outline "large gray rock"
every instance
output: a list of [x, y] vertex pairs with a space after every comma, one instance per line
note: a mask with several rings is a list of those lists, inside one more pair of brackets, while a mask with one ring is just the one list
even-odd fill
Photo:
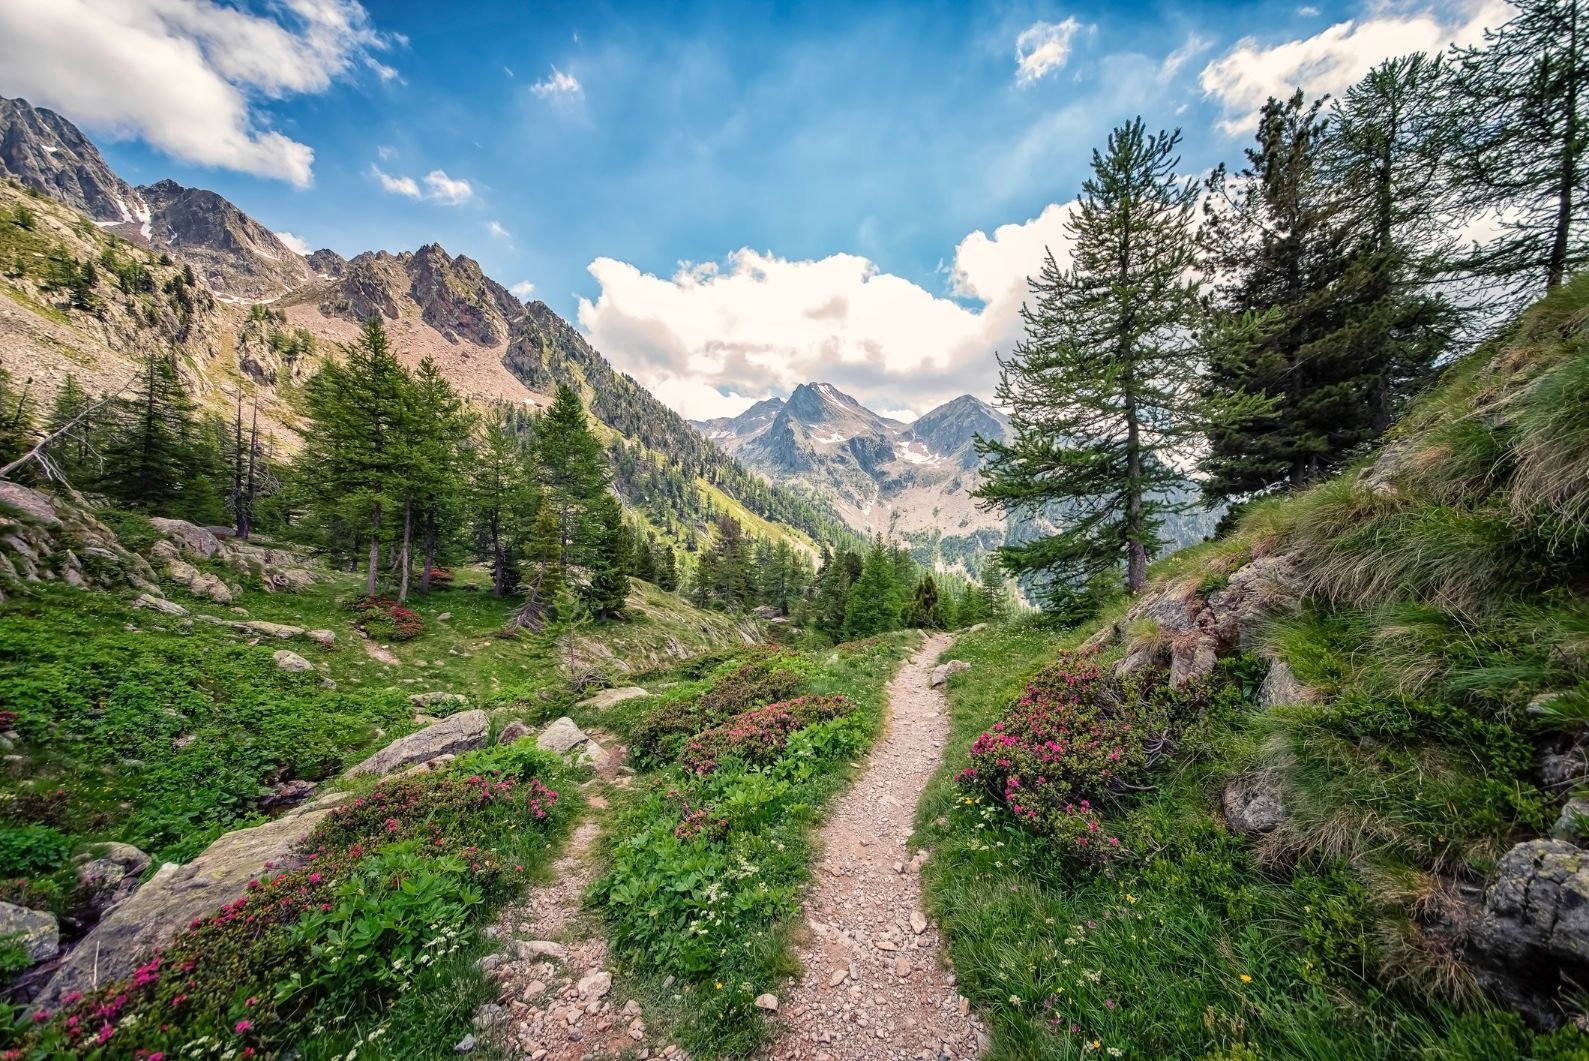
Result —
[[454, 714], [424, 729], [396, 740], [346, 772], [348, 776], [367, 774], [383, 775], [406, 766], [427, 761], [443, 754], [456, 754], [482, 747], [488, 741], [490, 725], [486, 711], [475, 709]]
[[1170, 684], [1172, 688], [1179, 688], [1192, 681], [1206, 678], [1212, 674], [1218, 659], [1218, 640], [1210, 634], [1199, 634], [1175, 639], [1171, 649], [1170, 672]]
[[331, 806], [310, 806], [265, 824], [222, 835], [192, 861], [183, 865], [168, 863], [95, 926], [66, 957], [33, 1003], [39, 1008], [56, 1008], [62, 996], [126, 977], [156, 948], [165, 945], [194, 920], [214, 914], [221, 906], [245, 895], [249, 881], [259, 878], [268, 861], [276, 872], [300, 867], [303, 863], [297, 847], [331, 810]]
[[530, 727], [520, 720], [513, 720], [502, 729], [498, 737], [498, 743], [502, 745], [512, 744], [528, 736], [531, 732]]
[[55, 957], [59, 950], [59, 934], [57, 920], [52, 914], [0, 901], [0, 940], [13, 941], [20, 944], [31, 962], [35, 964]]
[[960, 660], [951, 660], [934, 668], [930, 675], [930, 687], [938, 687], [944, 685], [950, 676], [971, 670], [971, 665], [968, 661]]
[[313, 670], [313, 664], [303, 657], [289, 650], [282, 649], [274, 651], [273, 656], [274, 663], [279, 669], [290, 672], [304, 672]]
[[138, 889], [141, 874], [150, 866], [150, 856], [134, 846], [122, 843], [112, 842], [93, 846], [77, 867], [77, 877], [80, 885], [93, 894], [91, 904], [99, 917], [128, 899]]
[[571, 759], [579, 764], [600, 767], [608, 757], [605, 750], [585, 733], [566, 715], [552, 722], [537, 738], [537, 747]]
[[1285, 820], [1284, 806], [1278, 789], [1266, 782], [1230, 782], [1221, 794], [1221, 804], [1227, 823], [1233, 832], [1244, 835], [1262, 834], [1273, 831]]
[[650, 695], [646, 689], [632, 686], [608, 689], [602, 691], [591, 697], [579, 702], [576, 706], [591, 709], [606, 709], [628, 700], [645, 697]]
[[1272, 663], [1258, 692], [1258, 699], [1261, 706], [1268, 708], [1279, 706], [1310, 704], [1316, 703], [1320, 697], [1317, 691], [1301, 682], [1284, 660], [1276, 659]]
[[142, 593], [134, 600], [132, 606], [136, 609], [151, 609], [167, 615], [180, 617], [188, 614], [187, 609], [176, 603], [147, 593]]
[[1482, 964], [1511, 971], [1513, 979], [1543, 986], [1567, 973], [1568, 979], [1579, 982], [1589, 967], [1589, 858], [1584, 850], [1562, 839], [1528, 841], [1514, 846], [1497, 864], [1495, 876], [1485, 896], [1482, 916], [1471, 938], [1471, 947]]
[[176, 545], [183, 552], [205, 559], [211, 559], [222, 551], [222, 543], [213, 533], [206, 529], [182, 520], [153, 517], [150, 522], [156, 530]]
[[468, 698], [461, 694], [447, 692], [433, 691], [422, 693], [414, 694], [409, 697], [412, 706], [421, 710], [436, 707], [460, 707], [468, 703]]

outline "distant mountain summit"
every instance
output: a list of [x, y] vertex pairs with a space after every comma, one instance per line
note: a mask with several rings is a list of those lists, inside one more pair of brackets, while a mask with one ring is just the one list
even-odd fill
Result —
[[149, 211], [140, 194], [113, 172], [98, 150], [70, 121], [53, 111], [32, 106], [25, 100], [0, 97], [0, 176], [9, 177], [60, 202], [98, 222], [140, 225], [149, 221]]
[[999, 514], [980, 511], [970, 494], [980, 482], [976, 437], [1007, 439], [1010, 425], [1004, 414], [973, 395], [962, 395], [909, 424], [880, 415], [830, 383], [812, 382], [798, 385], [787, 399], [767, 398], [736, 416], [695, 422], [695, 426], [713, 442], [774, 482], [799, 487], [831, 499], [853, 528], [864, 533], [896, 529], [924, 552], [937, 551], [947, 564], [972, 560], [1006, 540], [1005, 521]]

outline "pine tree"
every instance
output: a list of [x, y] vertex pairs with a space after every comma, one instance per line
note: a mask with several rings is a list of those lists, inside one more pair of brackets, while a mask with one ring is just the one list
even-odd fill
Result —
[[592, 506], [592, 519], [596, 534], [591, 551], [588, 609], [597, 619], [622, 619], [630, 588], [629, 572], [632, 561], [630, 554], [630, 537], [619, 501], [610, 493], [605, 493]]
[[197, 481], [206, 469], [201, 441], [197, 436], [196, 409], [183, 384], [174, 355], [153, 350], [145, 356], [134, 396], [114, 402], [113, 419], [104, 448], [104, 470], [95, 488], [122, 506], [170, 516], [204, 518], [213, 510], [213, 503], [203, 498]]
[[500, 408], [484, 421], [473, 455], [470, 488], [470, 508], [474, 515], [476, 538], [491, 567], [493, 595], [503, 598], [515, 590], [520, 580], [518, 539], [541, 507], [539, 498], [534, 496], [523, 442]]
[[[69, 482], [83, 484], [91, 480], [97, 469], [94, 459], [93, 439], [97, 425], [90, 416], [49, 446], [51, 456]], [[65, 376], [56, 394], [46, 426], [48, 432], [53, 433], [81, 417], [90, 407], [92, 402], [74, 374], [69, 372]], [[0, 441], [0, 463], [9, 458], [4, 456], [5, 445]], [[0, 399], [0, 409], [5, 405]]]
[[1518, 13], [1500, 28], [1485, 31], [1485, 47], [1453, 48], [1453, 106], [1454, 168], [1460, 204], [1472, 216], [1494, 218], [1501, 234], [1473, 252], [1465, 264], [1474, 274], [1495, 280], [1513, 290], [1554, 289], [1573, 270], [1589, 262], [1589, 240], [1584, 222], [1589, 191], [1589, 28], [1581, 0], [1513, 0]]
[[974, 591], [979, 603], [978, 611], [979, 617], [978, 621], [999, 622], [1008, 618], [1010, 607], [1010, 598], [1008, 586], [1004, 573], [998, 563], [991, 560], [984, 560], [978, 585]]
[[23, 455], [33, 446], [33, 419], [30, 399], [27, 385], [17, 388], [9, 372], [0, 366], [0, 465]]
[[931, 572], [926, 572], [917, 583], [903, 620], [905, 626], [932, 629], [940, 629], [946, 626], [942, 605], [942, 601], [936, 580]]
[[1419, 54], [1381, 62], [1333, 104], [1321, 159], [1322, 177], [1336, 204], [1336, 222], [1347, 232], [1348, 267], [1335, 297], [1349, 300], [1340, 337], [1347, 359], [1367, 366], [1372, 374], [1371, 431], [1376, 436], [1391, 426], [1451, 342], [1460, 320], [1453, 304], [1430, 286], [1451, 259], [1454, 248], [1447, 217], [1449, 140], [1440, 96], [1445, 78], [1441, 61]]
[[553, 403], [538, 423], [536, 432], [537, 448], [543, 484], [558, 516], [565, 569], [572, 565], [588, 567], [592, 560], [592, 550], [602, 532], [593, 525], [592, 518], [611, 481], [611, 469], [599, 441], [591, 429], [583, 406], [577, 394], [568, 385], [558, 387]]
[[900, 621], [897, 592], [894, 580], [895, 565], [892, 552], [879, 538], [875, 539], [863, 563], [860, 575], [850, 588], [844, 612], [843, 634], [844, 640], [857, 640], [898, 628]]
[[[473, 432], [474, 419], [462, 397], [457, 393], [430, 355], [423, 357], [414, 378], [410, 455], [407, 473], [408, 488], [405, 503], [411, 510], [410, 525], [416, 522], [422, 545], [421, 593], [429, 593], [438, 551], [457, 525], [464, 497], [463, 441]], [[514, 516], [526, 522], [529, 513], [518, 511]]]
[[404, 489], [402, 462], [406, 446], [405, 430], [412, 403], [412, 380], [393, 352], [378, 318], [372, 318], [355, 343], [346, 347], [343, 363], [327, 362], [307, 385], [306, 405], [310, 421], [302, 457], [312, 507], [325, 526], [345, 528], [367, 544], [366, 594], [374, 596], [377, 588], [381, 543], [390, 533], [391, 512], [400, 507]]
[[525, 601], [516, 615], [519, 625], [539, 631], [549, 619], [568, 618], [570, 602], [562, 558], [564, 552], [557, 510], [549, 496], [541, 492], [524, 548], [524, 583]]
[[1037, 515], [1059, 504], [1065, 508], [1064, 528], [1053, 535], [999, 548], [999, 562], [1013, 573], [1033, 573], [1055, 607], [1090, 604], [1103, 580], [1139, 589], [1145, 582], [1148, 557], [1159, 547], [1162, 517], [1177, 507], [1166, 499], [1186, 482], [1174, 463], [1206, 424], [1206, 407], [1192, 395], [1199, 365], [1190, 331], [1198, 325], [1198, 285], [1187, 277], [1195, 262], [1191, 220], [1198, 189], [1177, 176], [1179, 132], [1148, 134], [1139, 119], [1111, 133], [1105, 152], [1093, 152], [1093, 175], [1085, 182], [1068, 230], [1074, 242], [1072, 267], [1063, 271], [1049, 253], [1040, 276], [1030, 283], [1036, 303], [1023, 308], [1026, 336], [1002, 367], [997, 399], [1010, 408], [1014, 437], [1008, 442], [979, 440], [978, 449], [987, 459], [977, 498], [1012, 515]]
[[1302, 487], [1328, 474], [1375, 434], [1375, 396], [1381, 392], [1380, 353], [1351, 339], [1350, 229], [1339, 220], [1339, 204], [1323, 176], [1322, 160], [1326, 131], [1319, 101], [1308, 105], [1300, 91], [1285, 101], [1271, 99], [1261, 110], [1257, 147], [1246, 150], [1248, 166], [1233, 178], [1220, 166], [1208, 181], [1207, 221], [1202, 231], [1210, 268], [1229, 279], [1218, 288], [1218, 304], [1223, 325], [1210, 344], [1206, 392], [1212, 399], [1232, 402], [1243, 393], [1263, 397], [1267, 405], [1249, 416], [1228, 418], [1211, 426], [1203, 489], [1208, 498], [1239, 498], [1286, 485]]
[[657, 577], [657, 584], [661, 589], [671, 592], [676, 591], [679, 587], [678, 561], [676, 552], [671, 545], [666, 545], [659, 554]]

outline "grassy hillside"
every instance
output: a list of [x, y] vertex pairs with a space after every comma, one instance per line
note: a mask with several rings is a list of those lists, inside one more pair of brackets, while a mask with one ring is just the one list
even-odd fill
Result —
[[[975, 665], [950, 683], [957, 739], [946, 772], [923, 803], [920, 831], [938, 850], [927, 871], [962, 984], [997, 1032], [992, 1058], [1116, 1057], [1584, 1057], [1581, 953], [1511, 921], [1488, 886], [1519, 871], [1506, 853], [1546, 832], [1589, 771], [1581, 743], [1589, 714], [1589, 279], [1580, 277], [1455, 366], [1371, 460], [1306, 493], [1253, 504], [1230, 537], [1162, 561], [1144, 598], [1076, 631], [992, 631], [964, 638], [954, 652]], [[1284, 575], [1272, 600], [1257, 600], [1210, 677], [1171, 690], [1160, 667], [1190, 658], [1204, 631], [1179, 621], [1241, 584], [1254, 564]], [[1008, 735], [1016, 759], [1031, 732], [1058, 719], [1080, 720], [1123, 755], [1101, 765], [1080, 747], [1047, 755], [1020, 788], [967, 748], [979, 734]], [[1076, 848], [1077, 834], [1119, 842], [1100, 853]]]

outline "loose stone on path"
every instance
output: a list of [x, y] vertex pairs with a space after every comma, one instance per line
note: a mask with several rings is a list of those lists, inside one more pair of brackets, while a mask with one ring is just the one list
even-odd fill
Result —
[[911, 833], [912, 809], [939, 766], [949, 727], [942, 691], [928, 686], [936, 658], [951, 643], [947, 635], [932, 636], [890, 683], [888, 726], [853, 787], [839, 802], [821, 834], [824, 853], [806, 902], [806, 920], [811, 933], [799, 956], [805, 973], [780, 1000], [781, 1027], [775, 1041], [760, 1055], [769, 1061], [958, 1061], [979, 1057], [982, 1028], [956, 987], [954, 975], [940, 962], [941, 935], [925, 916], [919, 874], [927, 853], [918, 851], [901, 860]]

